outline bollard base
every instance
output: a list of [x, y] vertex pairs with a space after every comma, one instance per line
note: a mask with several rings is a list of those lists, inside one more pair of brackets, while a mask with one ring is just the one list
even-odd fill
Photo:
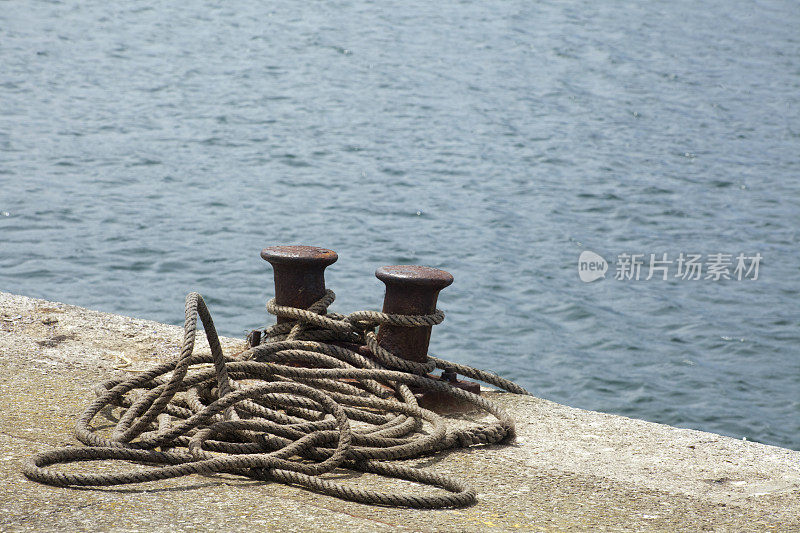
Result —
[[[435, 391], [423, 391], [418, 393], [414, 392], [420, 406], [438, 413], [438, 414], [451, 413], [464, 413], [480, 409], [475, 404], [458, 398], [445, 392]], [[445, 369], [440, 377], [429, 375], [433, 379], [444, 382], [453, 387], [458, 388], [480, 396], [480, 385], [475, 382], [457, 379], [456, 373], [451, 369]]]

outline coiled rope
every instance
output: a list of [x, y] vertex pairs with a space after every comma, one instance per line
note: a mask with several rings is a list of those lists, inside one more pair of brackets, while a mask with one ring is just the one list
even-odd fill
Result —
[[[489, 400], [426, 376], [435, 368], [451, 368], [460, 374], [520, 394], [528, 394], [524, 389], [491, 373], [432, 357], [425, 363], [406, 362], [378, 345], [375, 330], [381, 324], [410, 327], [436, 325], [445, 318], [441, 311], [422, 316], [394, 315], [364, 310], [347, 315], [325, 314], [336, 295], [331, 291], [308, 309], [278, 306], [272, 299], [267, 305], [268, 312], [292, 320], [263, 329], [262, 343], [234, 356], [224, 356], [209, 310], [199, 293], [186, 296], [184, 338], [179, 358], [132, 377], [107, 381], [96, 387], [97, 396], [76, 423], [75, 434], [86, 447], [67, 447], [35, 454], [23, 467], [24, 474], [34, 481], [57, 486], [103, 486], [154, 481], [192, 474], [231, 473], [256, 479], [297, 485], [319, 493], [368, 504], [422, 508], [463, 507], [475, 502], [476, 490], [452, 478], [389, 461], [415, 458], [452, 448], [499, 443], [513, 438], [515, 424], [509, 415]], [[458, 429], [448, 428], [444, 418], [419, 406], [412, 390], [437, 391], [471, 403], [495, 416], [496, 422]], [[431, 494], [376, 492], [320, 477], [336, 469], [346, 469], [406, 480], [442, 489]], [[148, 467], [109, 473], [69, 473], [52, 467], [63, 462], [121, 460], [143, 463]], [[101, 411], [111, 418], [114, 407], [123, 409], [110, 435], [90, 425]], [[198, 315], [203, 324], [211, 355], [193, 354]], [[348, 343], [366, 344], [375, 356], [371, 360], [348, 348]]]

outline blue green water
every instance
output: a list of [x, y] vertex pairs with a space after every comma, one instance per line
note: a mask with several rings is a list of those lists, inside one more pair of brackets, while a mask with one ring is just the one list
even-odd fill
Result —
[[[237, 337], [268, 321], [263, 305], [271, 295], [271, 272], [258, 254], [265, 245], [299, 243], [333, 248], [341, 257], [328, 271], [328, 286], [337, 292], [336, 311], [381, 307], [382, 286], [372, 273], [381, 264], [421, 264], [447, 269], [457, 280], [439, 298], [448, 319], [434, 330], [431, 352], [512, 378], [540, 396], [567, 404], [800, 449], [800, 252], [800, 6], [794, 1], [624, 2], [557, 1], [327, 2], [209, 2], [0, 2], [0, 289], [175, 324], [182, 323], [184, 294], [196, 289], [206, 297], [221, 333]], [[762, 254], [758, 280], [615, 280], [613, 263], [604, 279], [587, 284], [578, 279], [577, 256], [588, 249], [612, 261], [620, 254]]]

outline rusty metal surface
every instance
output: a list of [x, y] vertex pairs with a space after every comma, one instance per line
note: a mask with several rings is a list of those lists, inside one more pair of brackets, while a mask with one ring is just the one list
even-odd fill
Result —
[[[435, 312], [439, 292], [453, 282], [453, 276], [446, 271], [422, 266], [384, 266], [376, 270], [375, 276], [387, 286], [383, 306], [383, 313], [411, 315], [426, 315]], [[394, 354], [407, 360], [423, 363], [427, 360], [427, 352], [431, 331], [431, 326], [414, 328], [386, 325], [380, 325], [378, 333], [379, 344]]]
[[[386, 285], [383, 312], [392, 314], [421, 315], [431, 314], [435, 311], [439, 292], [453, 282], [453, 276], [448, 272], [430, 267], [398, 265], [380, 267], [376, 272], [376, 276]], [[423, 363], [427, 361], [427, 353], [432, 329], [430, 326], [413, 328], [385, 325], [381, 325], [378, 332], [378, 340], [380, 345], [398, 356], [408, 360]], [[461, 410], [464, 403], [447, 394], [427, 391], [417, 395], [422, 406], [438, 410]], [[480, 395], [480, 387], [478, 383], [458, 379], [456, 373], [451, 369], [447, 369], [439, 379], [453, 386]]]
[[[308, 246], [291, 245], [289, 246], [273, 246], [265, 248], [261, 251], [261, 257], [272, 265], [274, 274], [276, 304], [281, 305], [306, 309], [324, 296], [326, 291], [324, 276], [324, 269], [338, 260], [338, 254], [330, 249]], [[278, 317], [279, 324], [290, 320]]]
[[[338, 259], [338, 255], [332, 250], [316, 247], [294, 246], [273, 246], [262, 249], [261, 257], [272, 265], [274, 272], [276, 303], [280, 305], [301, 308], [307, 308], [325, 295], [324, 270]], [[430, 314], [435, 311], [439, 292], [453, 282], [453, 276], [445, 271], [429, 267], [400, 265], [380, 267], [375, 274], [387, 287], [382, 312], [393, 314], [414, 315]], [[432, 328], [428, 326], [413, 328], [385, 325], [380, 325], [378, 332], [379, 343], [394, 354], [408, 360], [423, 363], [427, 361], [427, 352]], [[417, 396], [422, 403], [432, 408], [457, 408], [455, 399], [446, 394], [427, 394]], [[457, 379], [457, 375], [449, 368], [440, 378], [430, 376], [447, 382], [453, 386], [479, 394], [480, 386], [476, 383]], [[332, 343], [350, 349], [366, 357], [373, 357], [366, 346], [339, 341]], [[278, 317], [278, 324], [290, 319]], [[258, 343], [260, 339], [250, 338], [251, 343]]]
[[262, 336], [260, 330], [252, 330], [248, 338], [249, 346], [254, 347], [260, 345]]

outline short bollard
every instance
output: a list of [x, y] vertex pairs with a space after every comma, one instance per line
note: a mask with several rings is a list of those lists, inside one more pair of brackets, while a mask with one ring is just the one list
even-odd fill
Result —
[[[439, 292], [453, 282], [453, 277], [449, 272], [429, 267], [400, 265], [402, 266], [385, 266], [378, 269], [375, 274], [387, 287], [382, 311], [389, 314], [427, 315], [435, 312]], [[422, 363], [426, 361], [432, 326], [425, 326], [413, 328], [389, 325], [380, 325], [377, 337], [380, 345], [397, 356], [407, 360]], [[428, 391], [422, 395], [421, 404], [433, 407], [457, 407], [460, 403], [450, 395]], [[468, 381], [458, 380], [454, 371], [447, 369], [440, 379], [451, 385], [480, 395], [480, 384]]]
[[[275, 293], [275, 300], [278, 305], [306, 309], [326, 295], [324, 274], [325, 268], [337, 261], [338, 257], [337, 253], [329, 249], [307, 246], [292, 245], [290, 246], [273, 246], [265, 248], [261, 252], [261, 257], [272, 265], [274, 273]], [[277, 323], [284, 323], [292, 319], [278, 316]]]
[[[385, 266], [378, 269], [374, 275], [386, 285], [383, 313], [409, 315], [425, 315], [435, 312], [439, 292], [453, 282], [453, 276], [445, 271], [423, 266]], [[389, 325], [380, 325], [378, 332], [378, 341], [381, 346], [403, 359], [423, 363], [427, 361], [427, 353], [432, 327], [428, 326], [413, 328]]]

